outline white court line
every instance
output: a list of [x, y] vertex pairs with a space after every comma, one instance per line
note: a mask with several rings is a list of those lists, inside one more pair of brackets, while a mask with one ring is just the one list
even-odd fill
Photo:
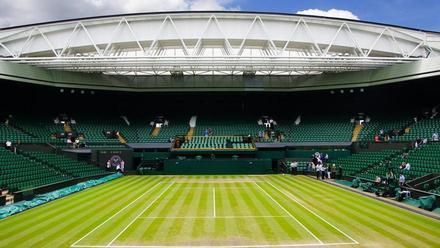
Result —
[[302, 227], [312, 236], [321, 244], [325, 244], [314, 234], [305, 226], [295, 217], [288, 211], [278, 202], [265, 190], [255, 182], [255, 185], [260, 189], [275, 203], [282, 209], [293, 219]]
[[266, 216], [260, 215], [262, 216], [174, 216], [154, 217], [140, 217], [137, 219], [216, 219], [214, 218], [223, 219], [231, 219], [250, 218], [290, 218], [290, 216], [286, 215], [285, 216], [281, 215], [277, 216]]
[[92, 233], [98, 229], [109, 221], [120, 213], [122, 212], [145, 195], [147, 194], [160, 184], [162, 184], [162, 182], [159, 182], [148, 190], [142, 194], [137, 198], [121, 209], [106, 220], [99, 225], [97, 226], [85, 235], [71, 245], [73, 247], [82, 240], [87, 237]]
[[217, 245], [219, 246], [211, 245], [197, 245], [177, 246], [169, 245], [171, 246], [149, 245], [151, 246], [145, 245], [114, 245], [110, 246], [90, 245], [91, 246], [85, 245], [77, 245], [72, 247], [79, 248], [109, 248], [107, 247], [114, 248], [190, 248], [194, 247], [199, 248], [260, 248], [283, 247], [314, 247], [337, 246], [350, 245], [352, 246], [356, 244], [350, 243], [309, 243], [307, 244], [279, 244], [267, 245], [269, 244], [261, 245]]
[[215, 219], [216, 215], [216, 195], [215, 186], [213, 189], [213, 216]]
[[280, 192], [286, 196], [290, 199], [294, 201], [308, 211], [326, 223], [341, 233], [352, 241], [356, 244], [359, 244], [359, 242], [354, 239], [350, 236], [335, 226], [326, 220], [310, 209], [301, 203], [295, 198], [293, 196], [290, 192], [288, 195], [285, 191], [280, 189], [267, 180], [266, 183], [267, 183]]
[[173, 181], [169, 186], [158, 195], [153, 201], [138, 214], [127, 226], [112, 239], [107, 245], [107, 247], [110, 247], [115, 240], [121, 235], [146, 211], [164, 194], [174, 183]]

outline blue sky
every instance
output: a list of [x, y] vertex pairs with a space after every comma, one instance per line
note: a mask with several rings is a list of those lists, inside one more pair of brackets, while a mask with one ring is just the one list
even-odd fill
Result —
[[306, 0], [302, 1], [296, 0], [238, 0], [230, 4], [235, 5], [239, 5], [241, 10], [256, 11], [262, 11], [285, 12], [295, 13], [298, 11], [309, 9], [315, 9], [328, 10], [333, 8], [343, 10], [347, 10], [351, 12], [361, 20], [391, 24], [436, 31], [440, 31], [440, 0], [330, 0]]
[[233, 10], [292, 13], [312, 9], [316, 9], [324, 13], [329, 10], [335, 9], [339, 12], [347, 13], [362, 20], [403, 26], [440, 32], [440, 0], [313, 0], [0, 0], [0, 28], [4, 27], [48, 21], [104, 15], [144, 12], [190, 10]]

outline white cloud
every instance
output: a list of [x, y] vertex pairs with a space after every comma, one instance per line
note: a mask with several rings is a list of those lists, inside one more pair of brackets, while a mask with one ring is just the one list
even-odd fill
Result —
[[235, 0], [70, 0], [66, 1], [54, 0], [0, 0], [0, 28], [3, 27], [43, 22], [75, 18], [106, 15], [131, 13], [146, 12], [169, 11], [202, 10], [236, 10], [240, 8], [232, 5]]
[[325, 11], [326, 10], [314, 9], [306, 9], [308, 10], [298, 11], [297, 14], [310, 15], [319, 16], [332, 17], [348, 19], [359, 20], [359, 18], [351, 12], [347, 10], [332, 9]]

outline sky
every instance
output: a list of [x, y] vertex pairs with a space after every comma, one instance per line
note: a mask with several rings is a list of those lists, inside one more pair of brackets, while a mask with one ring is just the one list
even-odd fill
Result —
[[440, 31], [440, 0], [0, 0], [0, 28], [42, 22], [94, 16], [143, 12], [197, 10], [225, 10], [293, 13], [336, 17], [383, 23], [434, 31]]

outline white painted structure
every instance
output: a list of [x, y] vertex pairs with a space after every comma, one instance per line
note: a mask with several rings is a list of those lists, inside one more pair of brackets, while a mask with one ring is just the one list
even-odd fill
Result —
[[0, 30], [0, 60], [32, 65], [52, 69], [89, 72], [102, 72], [110, 74], [165, 75], [174, 73], [179, 74], [210, 75], [214, 74], [231, 75], [246, 73], [261, 75], [285, 75], [318, 74], [324, 72], [354, 71], [377, 68], [400, 63], [404, 63], [440, 55], [440, 34], [412, 29], [358, 21], [286, 14], [235, 12], [172, 12], [168, 13], [153, 13], [91, 18], [25, 26]]

